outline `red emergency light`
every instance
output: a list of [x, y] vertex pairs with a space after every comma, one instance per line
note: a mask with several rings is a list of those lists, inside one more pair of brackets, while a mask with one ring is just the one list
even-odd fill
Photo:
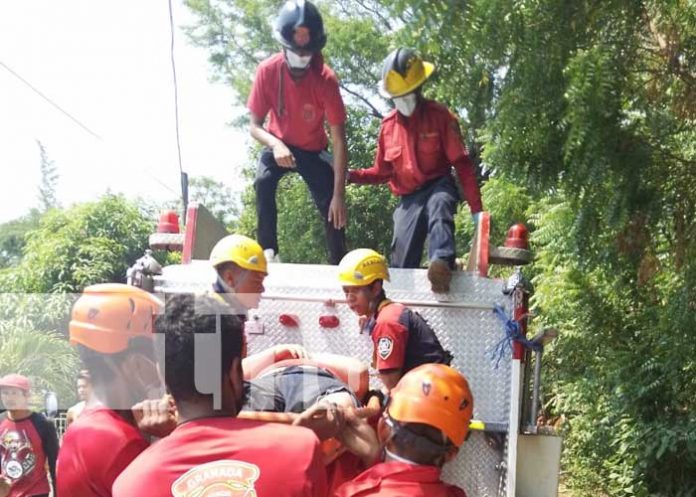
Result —
[[180, 233], [179, 221], [179, 217], [175, 210], [168, 210], [170, 209], [161, 211], [159, 221], [157, 227], [157, 233]]
[[524, 224], [519, 223], [510, 227], [507, 236], [504, 246], [508, 248], [514, 248], [528, 250], [528, 230]]

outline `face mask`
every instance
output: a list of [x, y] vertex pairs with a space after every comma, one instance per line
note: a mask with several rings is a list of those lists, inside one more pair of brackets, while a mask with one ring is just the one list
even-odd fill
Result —
[[399, 97], [396, 97], [392, 99], [396, 108], [398, 112], [407, 117], [413, 114], [417, 104], [417, 95], [414, 93]]
[[285, 50], [285, 56], [288, 64], [291, 69], [305, 69], [309, 64], [312, 58], [312, 54], [305, 56], [301, 56], [290, 50]]

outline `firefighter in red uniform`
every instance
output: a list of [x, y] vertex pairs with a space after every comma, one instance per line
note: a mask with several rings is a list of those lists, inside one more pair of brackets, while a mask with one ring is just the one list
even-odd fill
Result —
[[[242, 366], [243, 328], [241, 320], [229, 313], [229, 308], [212, 297], [180, 294], [168, 299], [165, 311], [156, 321], [157, 332], [164, 334], [164, 352], [158, 355], [168, 389], [175, 400], [179, 414], [179, 424], [175, 430], [142, 453], [119, 477], [112, 488], [114, 497], [132, 497], [138, 495], [153, 497], [181, 497], [193, 495], [226, 495], [321, 496], [326, 495], [326, 478], [318, 439], [311, 429], [235, 418], [242, 406], [244, 393]], [[209, 367], [196, 366], [195, 360], [204, 360]]]
[[162, 304], [156, 297], [141, 289], [121, 284], [102, 284], [87, 287], [74, 305], [69, 326], [70, 341], [74, 344], [91, 378], [93, 393], [91, 400], [77, 420], [72, 423], [65, 433], [58, 461], [57, 486], [59, 496], [106, 497], [111, 496], [111, 486], [118, 475], [149, 444], [137, 427], [131, 407], [147, 398], [160, 397], [162, 386], [154, 359], [152, 336], [154, 315], [161, 310]]
[[54, 425], [40, 413], [32, 412], [29, 406], [31, 383], [27, 377], [17, 374], [8, 374], [0, 379], [0, 394], [3, 406], [8, 410], [0, 416], [0, 488], [6, 487], [8, 497], [48, 497], [50, 489], [46, 468], [48, 465], [50, 478], [55, 487], [55, 477], [56, 459], [58, 452], [58, 439]]
[[388, 183], [393, 194], [401, 198], [394, 215], [394, 231], [392, 244], [391, 267], [416, 268], [420, 266], [424, 243], [428, 237], [429, 276], [433, 292], [448, 292], [455, 261], [454, 216], [460, 197], [450, 171], [454, 168], [475, 221], [482, 208], [481, 198], [474, 171], [455, 116], [445, 106], [421, 96], [421, 86], [432, 74], [435, 66], [423, 61], [412, 49], [398, 48], [385, 59], [382, 73], [381, 92], [393, 101], [396, 109], [383, 118], [374, 165], [366, 169], [349, 171], [348, 182], [361, 184]]
[[362, 329], [370, 334], [374, 345], [373, 362], [385, 387], [390, 390], [406, 372], [422, 364], [429, 363], [438, 363], [449, 364], [452, 358], [451, 354], [443, 348], [433, 330], [421, 316], [401, 304], [390, 301], [386, 296], [383, 286], [384, 280], [389, 281], [389, 274], [385, 258], [372, 249], [357, 249], [348, 253], [339, 264], [339, 280], [342, 285], [349, 307], [365, 320]]
[[473, 409], [473, 399], [466, 379], [451, 367], [439, 364], [426, 364], [414, 369], [405, 375], [391, 392], [387, 407], [378, 425], [378, 435], [384, 448], [384, 461], [367, 470], [352, 481], [341, 486], [334, 496], [339, 497], [397, 496], [422, 497], [467, 497], [463, 489], [441, 482], [441, 467], [456, 456], [461, 445], [467, 437]]
[[[265, 250], [278, 254], [276, 190], [281, 177], [292, 170], [297, 171], [303, 178], [323, 219], [331, 263], [335, 265], [346, 252], [344, 229], [346, 219], [345, 194], [345, 172], [347, 161], [345, 130], [346, 112], [335, 73], [324, 63], [321, 53], [326, 41], [322, 18], [316, 6], [305, 0], [289, 0], [282, 8], [276, 21], [275, 34], [282, 47], [282, 51], [259, 64], [248, 101], [251, 123], [250, 130], [252, 137], [266, 147], [260, 157], [255, 181], [258, 233], [259, 242]], [[328, 139], [323, 126], [327, 120], [333, 144], [333, 159], [327, 151]], [[267, 114], [270, 118], [264, 129]]]

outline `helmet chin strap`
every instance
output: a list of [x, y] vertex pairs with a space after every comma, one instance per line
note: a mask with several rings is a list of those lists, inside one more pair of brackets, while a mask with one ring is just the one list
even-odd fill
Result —
[[247, 314], [249, 309], [245, 306], [243, 302], [239, 300], [236, 289], [232, 286], [227, 283], [219, 274], [217, 277], [217, 286], [223, 290], [222, 297], [227, 304], [231, 306], [235, 313], [243, 314]]
[[236, 293], [235, 288], [227, 283], [219, 274], [217, 278], [219, 284], [226, 293]]
[[401, 462], [413, 465], [418, 465], [420, 464], [409, 459], [397, 455], [390, 451], [386, 447], [383, 449], [384, 453], [384, 460], [385, 462], [390, 460], [394, 461]]
[[385, 422], [390, 428], [390, 435], [384, 442], [384, 453], [385, 457], [402, 462], [418, 465], [422, 464], [395, 454], [390, 451], [386, 448], [388, 444], [397, 434], [407, 440], [409, 446], [418, 447], [437, 454], [437, 458], [436, 465], [440, 466], [444, 465], [446, 453], [450, 450], [448, 446], [438, 444], [424, 437], [415, 434], [397, 422], [386, 413]]

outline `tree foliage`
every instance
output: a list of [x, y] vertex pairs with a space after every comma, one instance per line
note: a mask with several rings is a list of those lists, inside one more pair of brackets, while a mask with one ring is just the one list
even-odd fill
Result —
[[[696, 420], [693, 409], [696, 390], [694, 330], [696, 270], [696, 4], [685, 0], [572, 1], [444, 0], [339, 0], [320, 2], [329, 36], [324, 56], [338, 74], [349, 109], [350, 168], [371, 164], [379, 114], [387, 107], [376, 92], [381, 60], [397, 45], [413, 46], [437, 64], [437, 74], [424, 91], [459, 113], [469, 148], [482, 177], [488, 180], [483, 188], [484, 206], [494, 214], [494, 242], [499, 244], [509, 223], [526, 221], [538, 259], [530, 269], [537, 290], [533, 302], [540, 317], [536, 326], [554, 325], [562, 335], [545, 357], [550, 367], [544, 405], [549, 414], [562, 414], [568, 419], [563, 463], [568, 485], [579, 495], [687, 496], [696, 494]], [[280, 2], [265, 0], [188, 0], [198, 20], [190, 32], [195, 42], [209, 50], [214, 73], [234, 88], [244, 104], [257, 62], [276, 50], [270, 23]], [[324, 239], [301, 181], [288, 179], [281, 192], [280, 236], [289, 260], [322, 261], [318, 241]], [[389, 242], [393, 199], [382, 189], [348, 187], [350, 244], [386, 249]], [[456, 216], [459, 252], [466, 250], [471, 231], [466, 208]], [[247, 191], [239, 225], [253, 235], [253, 191]]]
[[153, 227], [153, 220], [132, 203], [120, 196], [106, 195], [97, 201], [78, 205], [66, 209], [54, 208], [41, 214], [35, 213], [5, 226], [17, 226], [18, 240], [27, 241], [18, 252], [14, 252], [15, 264], [0, 271], [0, 281], [3, 291], [0, 295], [0, 374], [19, 372], [32, 378], [36, 391], [56, 391], [62, 409], [75, 400], [74, 386], [79, 360], [66, 338], [72, 304], [84, 287], [95, 283], [124, 281], [127, 268], [142, 254]]
[[79, 359], [65, 337], [57, 331], [37, 329], [29, 321], [18, 319], [0, 321], [0, 375], [11, 373], [23, 374], [31, 379], [34, 393], [33, 405], [40, 410], [42, 403], [41, 392], [53, 391], [57, 394], [60, 408], [67, 408], [75, 399], [74, 387], [76, 374], [79, 368]]
[[45, 211], [58, 206], [56, 191], [58, 176], [57, 168], [55, 164], [49, 157], [46, 148], [41, 142], [37, 140], [37, 144], [40, 152], [40, 162], [41, 182], [39, 188], [39, 193], [38, 197], [41, 210]]
[[197, 201], [203, 205], [222, 223], [227, 226], [232, 225], [239, 215], [238, 199], [229, 186], [208, 176], [190, 177], [189, 186], [189, 201]]
[[80, 292], [88, 284], [125, 281], [125, 273], [130, 264], [141, 255], [147, 244], [147, 239], [154, 227], [153, 221], [144, 217], [137, 207], [120, 196], [106, 195], [99, 201], [77, 205], [64, 210], [54, 209], [42, 215], [38, 228], [27, 234], [23, 257], [20, 263], [4, 272], [2, 278], [5, 288], [15, 292], [32, 293]]
[[40, 214], [37, 209], [32, 209], [29, 213], [16, 219], [0, 224], [0, 270], [16, 264], [21, 260], [22, 252], [26, 242], [26, 234], [37, 227], [40, 219]]

